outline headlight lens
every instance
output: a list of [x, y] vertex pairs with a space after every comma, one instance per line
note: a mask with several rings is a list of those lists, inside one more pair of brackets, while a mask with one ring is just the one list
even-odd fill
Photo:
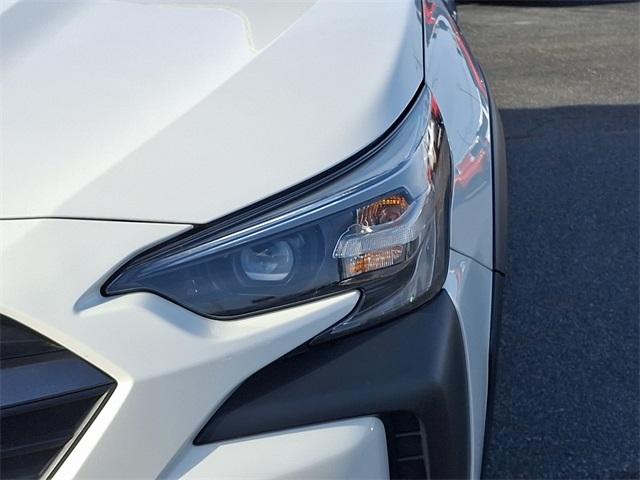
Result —
[[148, 291], [162, 296], [199, 314], [216, 319], [229, 319], [307, 301], [350, 289], [361, 289], [362, 298], [356, 310], [347, 318], [322, 335], [321, 339], [343, 334], [399, 315], [428, 300], [439, 290], [444, 279], [448, 252], [448, 225], [451, 170], [447, 139], [436, 102], [426, 89], [419, 94], [405, 118], [388, 137], [354, 167], [337, 178], [295, 199], [256, 215], [246, 215], [240, 221], [204, 226], [142, 253], [121, 267], [103, 287], [106, 296], [139, 291]]

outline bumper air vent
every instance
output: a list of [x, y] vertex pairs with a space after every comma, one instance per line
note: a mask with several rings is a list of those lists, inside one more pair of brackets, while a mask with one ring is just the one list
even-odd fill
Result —
[[389, 462], [390, 478], [395, 480], [414, 479], [429, 479], [426, 449], [426, 444], [421, 426], [416, 416], [407, 412], [395, 412], [381, 416], [385, 427]]
[[6, 316], [0, 314], [0, 478], [35, 478], [50, 473], [62, 457], [68, 453], [115, 385], [113, 379], [61, 346]]

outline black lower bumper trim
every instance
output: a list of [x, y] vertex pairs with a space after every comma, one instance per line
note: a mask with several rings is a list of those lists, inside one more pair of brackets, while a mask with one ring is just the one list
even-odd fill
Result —
[[446, 292], [442, 292], [429, 303], [405, 316], [382, 326], [332, 342], [325, 343], [277, 360], [251, 376], [234, 392], [209, 421], [193, 442], [197, 445], [335, 420], [371, 415], [383, 417], [394, 412], [408, 412], [417, 418], [424, 436], [424, 453], [428, 478], [468, 478], [470, 442], [466, 361], [461, 331], [455, 308]]

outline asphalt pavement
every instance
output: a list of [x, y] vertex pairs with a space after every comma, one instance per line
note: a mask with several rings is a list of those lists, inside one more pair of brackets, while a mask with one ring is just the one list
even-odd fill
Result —
[[485, 465], [486, 478], [640, 478], [639, 203], [640, 112], [640, 5], [627, 3], [568, 7], [531, 7], [464, 4], [458, 11], [462, 29], [492, 86], [504, 122], [509, 163], [509, 270], [505, 289], [504, 310], [497, 375], [495, 408]]

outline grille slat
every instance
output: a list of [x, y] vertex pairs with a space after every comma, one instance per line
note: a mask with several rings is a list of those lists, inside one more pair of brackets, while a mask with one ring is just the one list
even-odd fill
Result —
[[[69, 351], [6, 316], [0, 316], [0, 348], [3, 352], [0, 367], [0, 478], [34, 478], [42, 475], [49, 466], [73, 440], [76, 433], [96, 406], [116, 384], [112, 379]], [[7, 344], [9, 353], [5, 354], [4, 348]]]
[[24, 455], [28, 455], [39, 452], [49, 450], [61, 448], [63, 446], [73, 437], [73, 431], [68, 432], [64, 432], [63, 435], [29, 444], [3, 448], [3, 456], [2, 454], [3, 462], [10, 458]]
[[408, 462], [416, 460], [424, 460], [424, 457], [421, 455], [413, 455], [415, 456], [401, 457], [397, 457], [396, 460], [398, 462]]
[[419, 431], [412, 432], [414, 431], [410, 432], [402, 433], [395, 433], [394, 436], [396, 438], [400, 438], [416, 436], [421, 436], [421, 432]]

